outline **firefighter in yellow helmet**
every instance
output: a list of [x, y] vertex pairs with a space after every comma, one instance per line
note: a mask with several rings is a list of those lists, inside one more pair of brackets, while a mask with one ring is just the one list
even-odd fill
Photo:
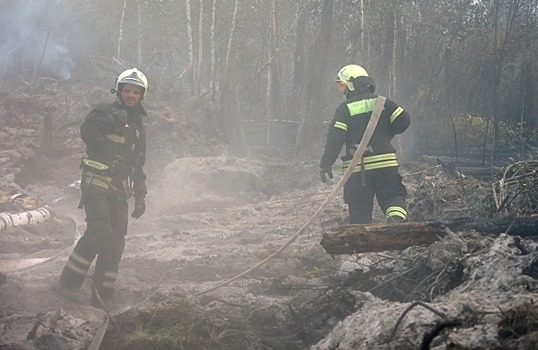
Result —
[[97, 257], [90, 304], [100, 307], [99, 295], [106, 304], [111, 304], [119, 265], [124, 249], [128, 223], [128, 198], [134, 194], [135, 204], [131, 216], [135, 218], [141, 217], [145, 213], [146, 179], [143, 169], [146, 151], [146, 138], [142, 117], [147, 115], [141, 103], [148, 89], [148, 82], [146, 76], [134, 67], [123, 72], [115, 80], [115, 88], [111, 91], [118, 96], [114, 102], [95, 106], [85, 118], [80, 129], [82, 139], [86, 145], [86, 155], [81, 161], [82, 175], [81, 187], [82, 195], [79, 207], [85, 209], [87, 229], [76, 245], [65, 266], [60, 277], [59, 291], [64, 297], [80, 302], [86, 300], [84, 295], [79, 290], [94, 259]]
[[[407, 192], [402, 182], [402, 178], [398, 172], [399, 164], [395, 151], [391, 143], [394, 135], [403, 133], [410, 126], [410, 114], [388, 98], [385, 104], [376, 128], [372, 136], [361, 161], [356, 167], [344, 187], [344, 200], [348, 207], [350, 224], [368, 224], [372, 222], [374, 197], [383, 211], [388, 222], [395, 222], [406, 221], [408, 216], [406, 202]], [[364, 134], [377, 99], [375, 92], [375, 83], [363, 67], [355, 64], [345, 65], [337, 74], [336, 81], [338, 89], [347, 99], [339, 105], [329, 126], [324, 152], [320, 161], [320, 169], [321, 181], [326, 182], [326, 176], [332, 177], [332, 167], [344, 145], [347, 153], [342, 157], [342, 169], [346, 170]]]

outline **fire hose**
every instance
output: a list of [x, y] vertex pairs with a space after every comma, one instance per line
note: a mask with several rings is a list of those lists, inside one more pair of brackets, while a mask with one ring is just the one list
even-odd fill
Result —
[[[10, 228], [25, 225], [30, 225], [39, 224], [48, 221], [53, 217], [54, 213], [53, 209], [50, 206], [46, 205], [40, 208], [23, 212], [13, 213], [4, 212], [0, 213], [0, 231]], [[0, 272], [4, 273], [22, 270], [40, 264], [50, 261], [62, 255], [71, 250], [76, 242], [76, 239], [73, 244], [53, 256], [42, 258], [26, 258], [6, 261], [0, 263]]]
[[281, 247], [266, 258], [254, 266], [235, 276], [215, 286], [197, 293], [193, 296], [200, 296], [227, 285], [249, 273], [255, 269], [261, 266], [285, 249], [290, 245], [307, 230], [307, 229], [322, 213], [343, 187], [351, 175], [356, 165], [360, 162], [363, 155], [376, 127], [387, 97], [378, 96], [371, 116], [366, 129], [360, 142], [348, 167], [341, 178], [335, 186], [328, 196], [305, 224]]

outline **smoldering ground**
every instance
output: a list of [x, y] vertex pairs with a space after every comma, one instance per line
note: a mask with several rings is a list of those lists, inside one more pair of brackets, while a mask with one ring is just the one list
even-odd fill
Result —
[[[532, 308], [524, 308], [531, 300], [536, 283], [531, 273], [536, 249], [533, 240], [519, 240], [511, 236], [488, 237], [472, 232], [457, 233], [428, 247], [414, 247], [405, 251], [345, 256], [328, 256], [320, 245], [322, 232], [346, 223], [346, 208], [339, 196], [308, 231], [280, 254], [233, 283], [205, 292], [254, 266], [285, 244], [308, 219], [330, 191], [330, 187], [319, 182], [316, 161], [290, 162], [278, 156], [257, 155], [235, 156], [208, 142], [203, 150], [192, 130], [199, 130], [200, 119], [181, 120], [161, 117], [156, 112], [148, 129], [149, 143], [160, 146], [148, 149], [148, 210], [141, 220], [131, 220], [118, 281], [118, 300], [127, 308], [109, 320], [100, 348], [253, 349], [303, 349], [362, 348], [366, 343], [370, 349], [415, 349], [438, 322], [459, 321], [457, 328], [448, 327], [436, 345], [454, 343], [464, 348], [480, 344], [498, 344], [514, 349], [534, 333]], [[72, 244], [77, 232], [84, 229], [83, 216], [76, 206], [80, 194], [66, 189], [79, 175], [78, 165], [84, 150], [75, 128], [68, 128], [64, 143], [70, 151], [59, 157], [48, 158], [42, 150], [25, 147], [35, 134], [14, 130], [9, 149], [1, 152], [18, 156], [4, 157], [3, 180], [11, 188], [36, 199], [36, 205], [50, 203], [65, 195], [64, 199], [54, 203], [56, 215], [50, 222], [2, 231], [1, 257], [2, 261], [53, 256]], [[0, 339], [4, 348], [85, 349], [94, 341], [105, 318], [103, 311], [84, 305], [68, 302], [50, 290], [68, 257], [63, 255], [51, 261], [7, 274], [0, 288], [2, 311]], [[402, 167], [414, 209], [425, 215], [450, 216], [458, 205], [460, 184], [440, 167], [418, 161]], [[470, 201], [478, 204], [490, 189], [490, 184], [466, 177], [465, 186], [473, 189]], [[181, 149], [179, 153], [173, 129], [181, 127]], [[81, 290], [89, 296], [91, 273]], [[167, 107], [147, 105], [150, 113]], [[376, 220], [382, 220], [382, 214], [376, 209]]]

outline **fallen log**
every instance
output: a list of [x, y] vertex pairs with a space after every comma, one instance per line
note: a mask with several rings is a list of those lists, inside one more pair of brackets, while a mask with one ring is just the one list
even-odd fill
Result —
[[487, 234], [496, 234], [505, 233], [512, 235], [527, 237], [538, 235], [538, 216], [530, 216], [526, 217], [509, 217], [490, 219], [459, 218], [454, 220], [436, 221], [412, 222], [393, 224], [355, 225], [342, 226], [323, 233], [321, 244], [328, 254], [353, 254], [369, 252], [376, 252], [405, 249], [411, 246], [430, 244], [447, 234], [446, 229], [453, 231], [468, 231], [473, 230]]
[[457, 161], [445, 161], [441, 158], [437, 158], [437, 163], [442, 166], [446, 173], [454, 177], [459, 177], [458, 173], [463, 175], [468, 176], [483, 178], [491, 178], [495, 175], [499, 173], [503, 170], [501, 167], [494, 166], [488, 167], [483, 167], [468, 165], [467, 166], [461, 165], [461, 163]]
[[3, 212], [0, 213], [0, 231], [5, 230], [3, 229], [24, 225], [30, 225], [42, 223], [49, 220], [53, 216], [53, 212], [52, 208], [47, 205], [38, 209], [15, 213]]
[[458, 167], [457, 169], [460, 173], [464, 175], [469, 176], [480, 178], [491, 178], [502, 171], [502, 167], [497, 167], [491, 166], [493, 167]]

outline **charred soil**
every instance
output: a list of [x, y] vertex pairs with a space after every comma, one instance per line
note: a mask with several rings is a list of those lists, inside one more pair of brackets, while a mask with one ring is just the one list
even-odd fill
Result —
[[[219, 285], [256, 265], [289, 241], [321, 204], [332, 188], [319, 183], [317, 161], [290, 161], [281, 157], [231, 154], [217, 132], [200, 126], [200, 119], [172, 112], [172, 107], [148, 105], [148, 183], [147, 212], [140, 220], [131, 219], [117, 285], [116, 301], [122, 308], [108, 312], [62, 298], [53, 289], [73, 244], [85, 228], [83, 211], [76, 209], [80, 194], [71, 184], [78, 179], [80, 158], [85, 151], [77, 133], [78, 122], [90, 106], [81, 105], [71, 118], [57, 120], [54, 128], [60, 135], [42, 148], [42, 130], [38, 121], [0, 127], [3, 197], [3, 211], [15, 212], [50, 205], [56, 214], [46, 223], [9, 228], [0, 232], [0, 262], [53, 258], [30, 267], [0, 274], [0, 349], [95, 349], [100, 342], [100, 349], [291, 349], [368, 348], [365, 342], [353, 345], [346, 337], [336, 341], [338, 328], [351, 321], [358, 311], [373, 313], [372, 320], [383, 322], [383, 313], [371, 305], [392, 305], [390, 334], [381, 332], [372, 349], [416, 349], [430, 327], [394, 323], [394, 318], [403, 313], [405, 303], [438, 301], [464, 285], [469, 278], [469, 258], [491, 248], [497, 238], [472, 232], [456, 234], [427, 247], [412, 247], [404, 251], [341, 256], [329, 256], [319, 244], [323, 231], [346, 223], [346, 208], [339, 195], [309, 229], [285, 250], [254, 270], [226, 285]], [[452, 217], [469, 209], [468, 203], [481, 204], [491, 188], [489, 183], [471, 178], [463, 179], [467, 198], [461, 194], [461, 179], [451, 179], [442, 169], [423, 162], [413, 162], [401, 167], [409, 190], [412, 213], [416, 219]], [[518, 307], [489, 322], [503, 330], [484, 349], [493, 349], [494, 344], [510, 349], [519, 346], [518, 338], [535, 336], [535, 311]], [[22, 96], [2, 95], [3, 104], [25, 116]], [[530, 268], [535, 248], [532, 242], [524, 242], [527, 251], [519, 250], [519, 255], [527, 257], [520, 265]], [[89, 297], [92, 279], [91, 272], [81, 291]], [[532, 278], [528, 276], [529, 293], [536, 289]], [[433, 327], [437, 321], [425, 317], [425, 325]], [[445, 344], [466, 344], [444, 337]], [[100, 330], [106, 330], [102, 341], [95, 341]], [[450, 305], [439, 312], [448, 317]], [[7, 118], [7, 110], [1, 110], [0, 119]], [[381, 220], [381, 214], [376, 210], [376, 220]], [[51, 110], [56, 100], [49, 99]], [[466, 310], [456, 309], [461, 316]]]

